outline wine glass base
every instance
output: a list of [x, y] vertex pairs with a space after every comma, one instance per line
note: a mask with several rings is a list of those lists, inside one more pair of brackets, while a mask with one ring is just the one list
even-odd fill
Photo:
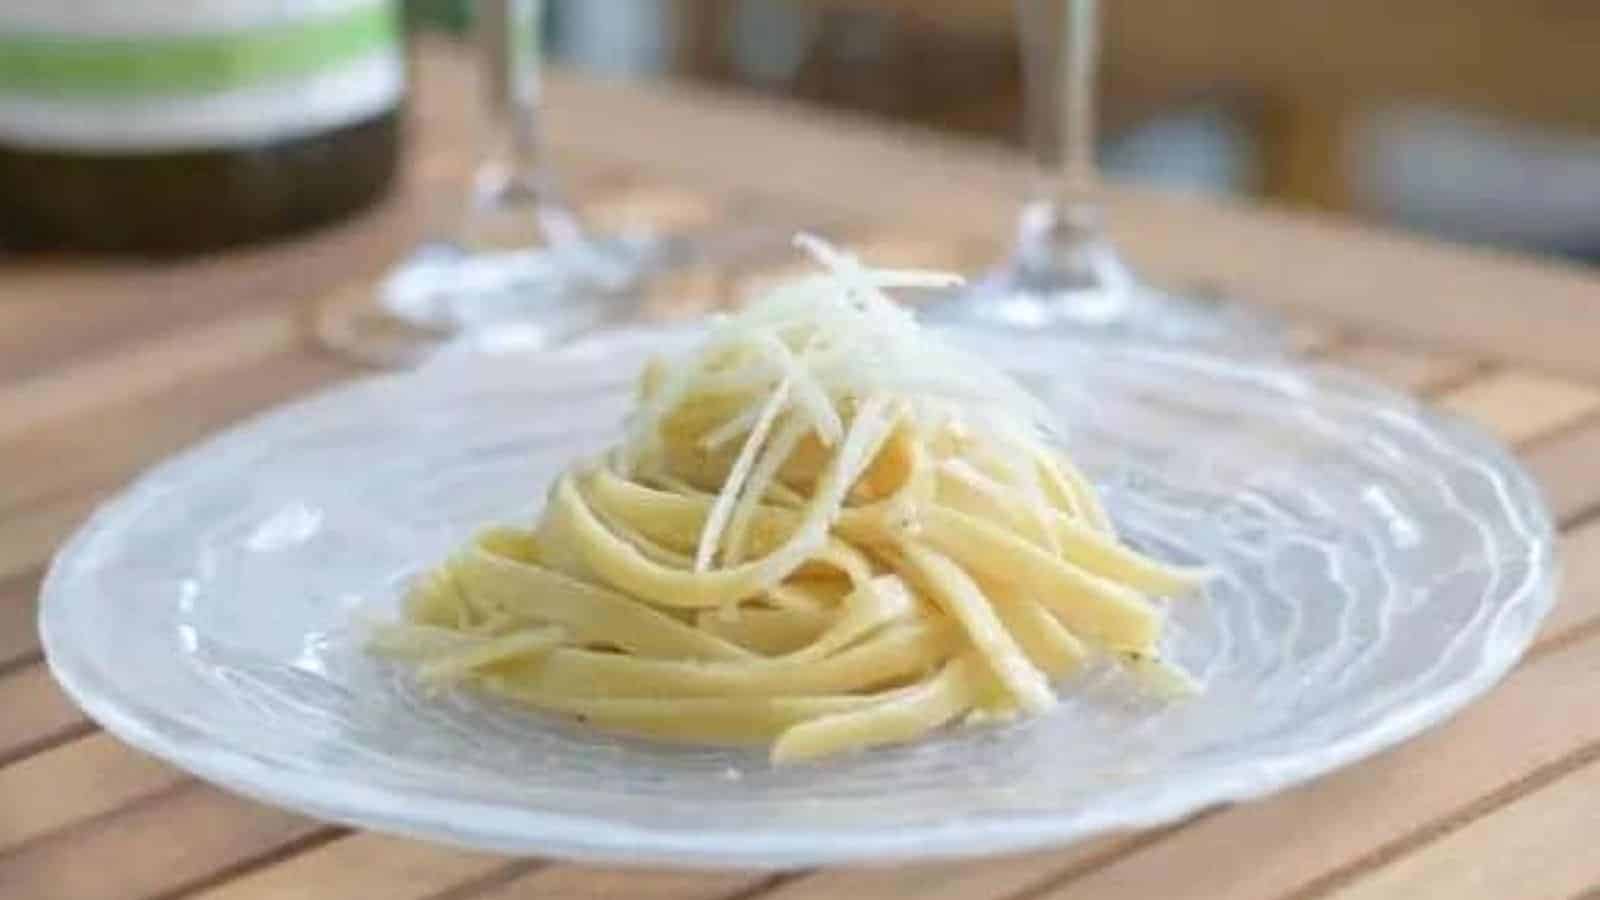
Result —
[[510, 352], [548, 347], [611, 324], [639, 317], [644, 304], [643, 284], [651, 275], [668, 269], [681, 252], [671, 240], [635, 235], [580, 240], [554, 245], [506, 250], [470, 250], [454, 242], [429, 242], [418, 247], [377, 282], [331, 299], [323, 308], [317, 324], [318, 338], [329, 348], [356, 361], [383, 368], [412, 368], [442, 354]]
[[1133, 279], [1113, 287], [1105, 284], [1055, 284], [1002, 268], [971, 285], [920, 306], [918, 316], [927, 322], [958, 327], [983, 327], [1045, 332], [1074, 332], [1089, 336], [1179, 345], [1270, 352], [1280, 349], [1284, 340], [1281, 323], [1224, 299], [1199, 293], [1176, 295]]

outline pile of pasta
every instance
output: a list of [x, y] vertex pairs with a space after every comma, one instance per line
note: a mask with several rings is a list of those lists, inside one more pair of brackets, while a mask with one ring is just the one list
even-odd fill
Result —
[[993, 720], [1046, 712], [1057, 700], [1051, 684], [1102, 656], [1174, 687], [1183, 681], [1157, 654], [1163, 618], [1155, 598], [1191, 592], [1207, 578], [1205, 570], [1161, 563], [1125, 546], [1085, 477], [1050, 442], [1055, 431], [1042, 404], [994, 366], [933, 338], [885, 290], [955, 285], [950, 274], [872, 268], [813, 237], [799, 237], [822, 270], [776, 288], [738, 314], [715, 323], [701, 346], [683, 358], [648, 362], [622, 441], [601, 456], [577, 463], [557, 480], [534, 528], [491, 527], [417, 582], [406, 601], [404, 622], [380, 628], [371, 641], [377, 652], [409, 661], [430, 686], [466, 685], [608, 729], [697, 744], [766, 744], [780, 764], [915, 739], [955, 721]]

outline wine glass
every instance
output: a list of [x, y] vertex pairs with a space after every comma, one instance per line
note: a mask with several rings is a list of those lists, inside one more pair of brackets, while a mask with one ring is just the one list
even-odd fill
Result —
[[970, 286], [926, 305], [921, 314], [930, 321], [1034, 330], [1069, 330], [1167, 342], [1273, 348], [1279, 343], [1276, 324], [1231, 304], [1159, 291], [1137, 277], [1105, 234], [1095, 158], [1096, 87], [1100, 36], [1099, 0], [1018, 0], [1018, 26], [1024, 66], [1025, 119], [1028, 144], [1037, 169], [1035, 185], [1018, 218], [1016, 238], [1008, 259]]
[[645, 231], [600, 235], [591, 232], [564, 198], [541, 141], [541, 59], [543, 44], [543, 0], [477, 0], [474, 37], [479, 71], [480, 156], [458, 219], [449, 236], [423, 242], [383, 277], [375, 289], [337, 299], [323, 308], [317, 334], [332, 349], [366, 363], [388, 367], [412, 367], [442, 352], [498, 351], [543, 347], [640, 313], [643, 281], [683, 260], [683, 246]]

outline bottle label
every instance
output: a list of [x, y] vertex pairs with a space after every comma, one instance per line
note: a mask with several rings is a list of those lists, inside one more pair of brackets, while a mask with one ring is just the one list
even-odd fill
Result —
[[0, 143], [50, 150], [135, 153], [245, 145], [312, 134], [371, 118], [397, 105], [404, 88], [405, 71], [398, 8], [394, 0], [166, 0], [156, 3], [106, 0], [6, 0], [0, 3]]

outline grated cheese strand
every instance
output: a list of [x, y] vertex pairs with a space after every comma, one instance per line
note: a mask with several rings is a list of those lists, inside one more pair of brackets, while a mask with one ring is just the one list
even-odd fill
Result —
[[713, 505], [700, 539], [695, 558], [695, 572], [706, 572], [719, 545], [722, 531], [759, 451], [771, 427], [787, 404], [791, 384], [786, 378], [770, 396], [760, 416], [753, 427]]

